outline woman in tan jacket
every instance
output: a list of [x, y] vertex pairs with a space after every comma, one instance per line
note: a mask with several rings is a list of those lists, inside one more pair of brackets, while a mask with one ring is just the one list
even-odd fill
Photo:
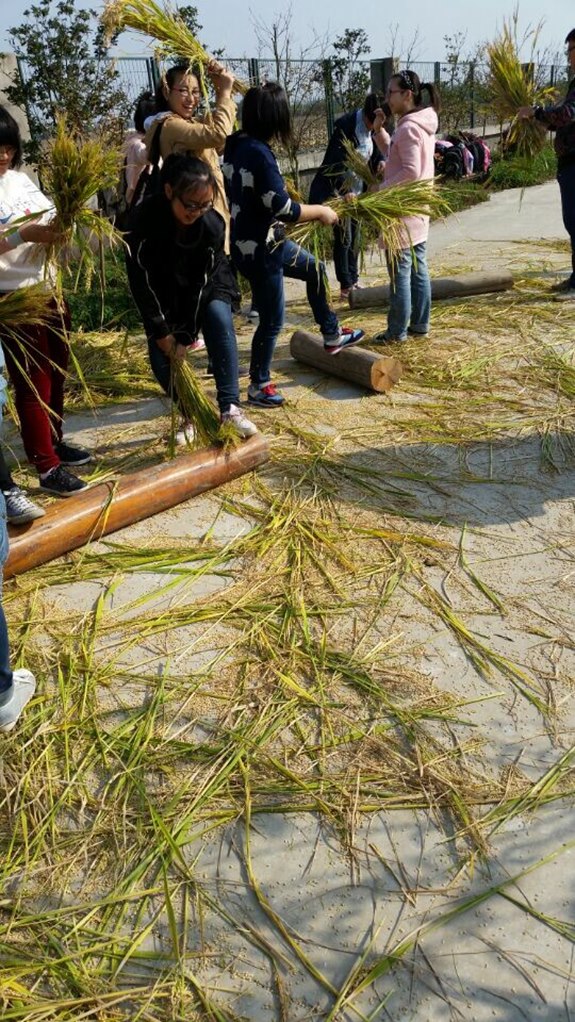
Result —
[[214, 199], [214, 208], [223, 216], [226, 223], [226, 235], [229, 235], [229, 213], [218, 155], [222, 151], [226, 140], [233, 130], [236, 113], [236, 105], [232, 98], [233, 75], [214, 61], [208, 68], [208, 74], [215, 91], [215, 107], [203, 117], [196, 119], [194, 115], [199, 105], [202, 96], [198, 77], [189, 70], [188, 65], [183, 64], [170, 68], [163, 77], [156, 91], [156, 114], [145, 135], [144, 140], [149, 156], [154, 135], [161, 127], [160, 142], [160, 152], [162, 159], [173, 153], [186, 152], [199, 158], [210, 166], [216, 182], [216, 193]]

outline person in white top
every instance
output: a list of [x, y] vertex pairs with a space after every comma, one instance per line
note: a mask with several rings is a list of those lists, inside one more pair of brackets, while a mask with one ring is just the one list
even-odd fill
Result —
[[[39, 473], [40, 489], [59, 496], [71, 496], [87, 484], [65, 467], [83, 465], [91, 460], [90, 453], [63, 441], [64, 384], [69, 354], [67, 338], [70, 322], [67, 306], [59, 307], [54, 295], [51, 301], [52, 319], [48, 324], [21, 327], [17, 339], [0, 325], [0, 339], [3, 346], [8, 374], [13, 385], [22, 438], [27, 457]], [[52, 281], [47, 267], [45, 246], [57, 238], [58, 230], [50, 201], [20, 168], [22, 161], [22, 147], [18, 124], [5, 108], [0, 107], [0, 294], [37, 284], [44, 284], [48, 292], [52, 292]], [[14, 231], [21, 217], [39, 214]]]

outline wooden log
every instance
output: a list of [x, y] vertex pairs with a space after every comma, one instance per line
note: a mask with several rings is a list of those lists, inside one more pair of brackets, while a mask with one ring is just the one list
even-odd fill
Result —
[[[475, 272], [446, 277], [431, 278], [432, 299], [436, 300], [440, 299], [466, 297], [475, 295], [505, 291], [513, 288], [513, 278], [511, 273], [507, 271], [499, 272]], [[352, 309], [364, 308], [389, 304], [389, 284], [370, 288], [352, 289], [349, 295], [349, 304]]]
[[293, 358], [325, 372], [379, 393], [388, 391], [399, 381], [402, 371], [401, 363], [395, 358], [357, 347], [344, 349], [335, 355], [325, 351], [322, 340], [318, 336], [299, 329], [291, 336], [290, 351]]
[[194, 496], [201, 494], [254, 469], [267, 461], [269, 455], [267, 439], [259, 434], [233, 448], [210, 447], [136, 472], [119, 479], [95, 485], [66, 500], [53, 504], [42, 519], [37, 519], [27, 527], [9, 528], [11, 550], [3, 572], [6, 578], [12, 577], [71, 551], [91, 541], [170, 508]]

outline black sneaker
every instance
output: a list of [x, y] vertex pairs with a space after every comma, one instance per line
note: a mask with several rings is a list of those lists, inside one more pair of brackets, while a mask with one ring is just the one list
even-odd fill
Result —
[[55, 452], [63, 465], [67, 465], [78, 466], [89, 463], [92, 459], [91, 453], [87, 450], [70, 445], [62, 440], [54, 445]]
[[61, 464], [50, 470], [44, 478], [40, 478], [40, 489], [46, 492], [63, 497], [71, 496], [87, 487], [87, 483], [80, 479], [71, 473]]

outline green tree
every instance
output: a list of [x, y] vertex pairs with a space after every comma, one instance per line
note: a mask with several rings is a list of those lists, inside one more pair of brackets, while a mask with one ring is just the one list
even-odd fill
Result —
[[20, 65], [5, 93], [10, 102], [26, 109], [32, 141], [26, 145], [26, 157], [36, 165], [40, 160], [42, 141], [51, 131], [58, 113], [65, 113], [71, 128], [87, 131], [103, 124], [120, 127], [131, 105], [119, 83], [119, 76], [103, 45], [95, 10], [77, 10], [74, 0], [40, 0], [24, 11], [25, 22], [7, 32]]
[[362, 106], [370, 85], [370, 76], [367, 60], [370, 50], [369, 40], [364, 28], [347, 29], [333, 41], [332, 45], [335, 55], [328, 58], [330, 67], [335, 98], [337, 103], [341, 109], [348, 111]]

